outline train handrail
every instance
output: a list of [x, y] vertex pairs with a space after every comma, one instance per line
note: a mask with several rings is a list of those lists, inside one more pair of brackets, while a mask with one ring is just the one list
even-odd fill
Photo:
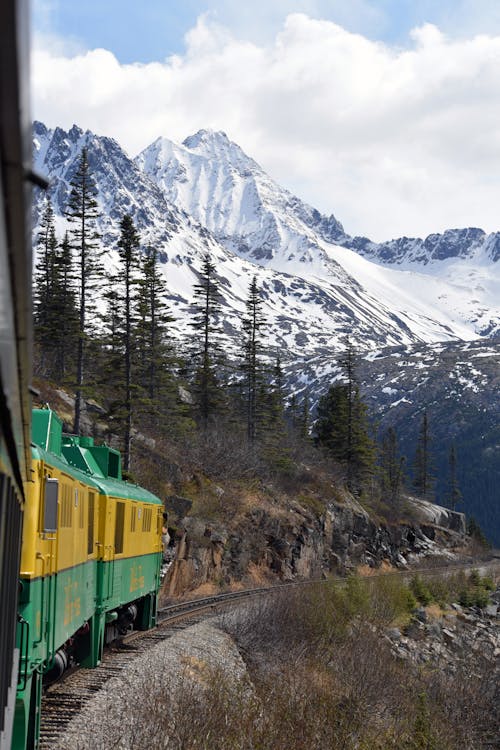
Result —
[[39, 638], [34, 640], [33, 646], [37, 646], [42, 642], [44, 634], [45, 606], [45, 587], [44, 583], [46, 575], [45, 558], [43, 554], [38, 552], [36, 555], [37, 559], [41, 560], [42, 566], [42, 573], [41, 577], [42, 581], [41, 590], [41, 598], [40, 609], [41, 615], [40, 630], [40, 634]]
[[[27, 685], [28, 677], [28, 663], [29, 641], [30, 626], [28, 621], [24, 619], [21, 615], [18, 615], [18, 622], [20, 625], [20, 655], [19, 659], [20, 667], [18, 681], [18, 689], [24, 691]], [[24, 644], [24, 633], [26, 629], [26, 641]], [[25, 653], [23, 656], [23, 645], [25, 649]]]

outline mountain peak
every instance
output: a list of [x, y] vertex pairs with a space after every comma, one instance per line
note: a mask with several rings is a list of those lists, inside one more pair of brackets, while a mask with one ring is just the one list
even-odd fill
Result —
[[211, 129], [200, 129], [193, 135], [188, 136], [183, 142], [183, 145], [187, 148], [194, 149], [203, 144], [213, 144], [217, 143], [219, 144], [230, 145], [231, 143], [227, 135], [224, 131], [215, 131]]
[[187, 137], [181, 145], [190, 152], [221, 164], [229, 165], [238, 172], [260, 171], [259, 165], [250, 157], [245, 153], [239, 145], [231, 140], [224, 131], [216, 131], [209, 129], [200, 129], [196, 134]]

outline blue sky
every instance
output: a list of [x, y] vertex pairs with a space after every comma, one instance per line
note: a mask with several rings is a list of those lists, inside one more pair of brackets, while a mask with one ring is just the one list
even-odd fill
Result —
[[370, 39], [407, 47], [410, 41], [409, 32], [415, 27], [426, 23], [434, 23], [443, 31], [453, 36], [500, 31], [500, 0], [252, 0], [159, 0], [86, 0], [80, 3], [69, 0], [33, 0], [34, 30], [72, 39], [86, 49], [101, 47], [112, 51], [121, 63], [160, 61], [174, 53], [184, 53], [184, 36], [195, 24], [200, 14], [209, 14], [210, 18], [228, 28], [240, 38], [259, 43], [267, 42], [277, 33], [288, 13], [302, 12], [314, 18], [332, 21], [341, 25], [349, 31], [362, 34]]
[[476, 226], [492, 232], [500, 227], [500, 0], [155, 0], [33, 0], [34, 32], [32, 83], [34, 116], [51, 127], [76, 125], [115, 138], [132, 157], [161, 135], [178, 143], [202, 127], [225, 131], [279, 183], [324, 213], [334, 213], [350, 232], [381, 240], [404, 235], [421, 236], [453, 227]]

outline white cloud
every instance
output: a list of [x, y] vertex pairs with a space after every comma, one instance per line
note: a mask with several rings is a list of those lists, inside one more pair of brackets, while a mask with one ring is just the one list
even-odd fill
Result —
[[490, 230], [500, 228], [500, 37], [482, 35], [469, 39], [450, 39], [429, 23], [412, 31], [413, 47], [405, 50], [369, 40], [328, 21], [314, 20], [303, 14], [291, 14], [271, 44], [245, 42], [204, 16], [186, 37], [186, 53], [161, 63], [121, 65], [109, 51], [97, 50], [72, 55], [43, 44], [35, 49], [33, 61], [34, 115], [52, 125], [70, 126], [74, 122], [117, 139], [132, 155], [161, 134], [178, 141], [202, 126], [225, 130], [276, 179], [324, 212], [334, 212], [349, 232], [366, 234], [378, 240], [405, 234], [424, 234], [449, 227], [475, 225]]

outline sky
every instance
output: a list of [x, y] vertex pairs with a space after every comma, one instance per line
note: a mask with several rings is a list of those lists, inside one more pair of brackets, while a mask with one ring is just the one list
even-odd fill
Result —
[[500, 4], [499, 0], [254, 0], [250, 4], [237, 0], [117, 0], [73, 2], [66, 0], [32, 0], [32, 91], [34, 116], [52, 127], [77, 125], [116, 139], [132, 157], [160, 135], [179, 142], [202, 127], [223, 130], [282, 185], [324, 213], [335, 214], [349, 233], [384, 240], [399, 236], [420, 236], [454, 227], [479, 226], [488, 231], [500, 230]]

